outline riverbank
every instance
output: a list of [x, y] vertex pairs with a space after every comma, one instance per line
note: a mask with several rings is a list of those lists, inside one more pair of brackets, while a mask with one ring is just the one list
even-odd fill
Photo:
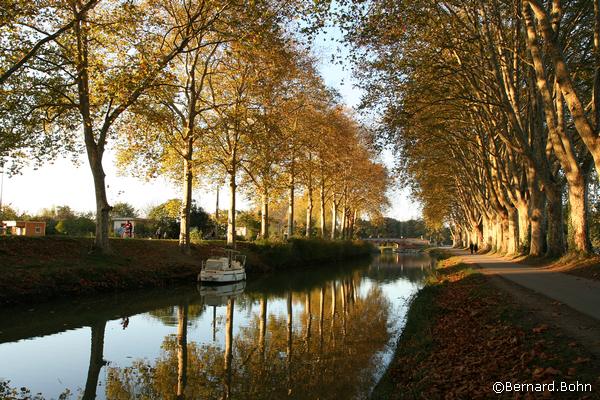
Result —
[[[457, 398], [487, 398], [495, 396], [492, 385], [496, 382], [531, 383], [544, 383], [589, 384], [587, 392], [568, 393], [566, 398], [600, 398], [600, 361], [578, 341], [572, 339], [557, 327], [543, 320], [538, 313], [519, 306], [505, 292], [494, 285], [489, 278], [471, 269], [457, 258], [450, 258], [440, 262], [435, 274], [413, 300], [395, 356], [386, 374], [373, 393], [373, 399]], [[529, 393], [533, 398], [555, 396], [551, 393]], [[509, 398], [515, 397], [515, 393], [508, 393]]]
[[[156, 240], [112, 239], [111, 244], [115, 254], [107, 256], [89, 254], [93, 239], [83, 238], [57, 237], [29, 238], [25, 237], [0, 237], [0, 305], [19, 303], [34, 303], [57, 297], [64, 297], [146, 287], [160, 287], [179, 282], [194, 282], [200, 270], [202, 260], [208, 258], [212, 251], [226, 245], [221, 241], [209, 241], [192, 245], [191, 255], [180, 254], [176, 240]], [[370, 245], [359, 241], [325, 241], [314, 239], [293, 239], [287, 242], [276, 242], [238, 243], [238, 249], [248, 256], [247, 269], [248, 273], [262, 273], [289, 268], [300, 268], [304, 266], [340, 261], [370, 254]]]

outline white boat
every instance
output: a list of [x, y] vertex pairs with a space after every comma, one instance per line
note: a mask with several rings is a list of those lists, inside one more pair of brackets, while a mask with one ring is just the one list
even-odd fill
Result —
[[226, 249], [223, 256], [211, 257], [203, 262], [201, 271], [198, 277], [198, 282], [222, 283], [235, 282], [245, 280], [246, 276], [245, 268], [246, 256], [241, 254], [237, 251]]

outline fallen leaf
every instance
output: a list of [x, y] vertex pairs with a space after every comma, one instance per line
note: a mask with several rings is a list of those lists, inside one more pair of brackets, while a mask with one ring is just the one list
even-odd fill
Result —
[[590, 361], [590, 359], [588, 358], [577, 357], [573, 362], [575, 364], [581, 364], [586, 363]]

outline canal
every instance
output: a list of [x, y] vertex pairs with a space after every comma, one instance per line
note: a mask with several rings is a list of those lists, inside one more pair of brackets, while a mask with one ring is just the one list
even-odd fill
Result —
[[251, 277], [245, 283], [218, 287], [189, 286], [158, 290], [143, 290], [112, 295], [55, 302], [23, 308], [0, 309], [0, 398], [23, 387], [48, 399], [219, 399], [223, 398], [266, 399], [287, 397], [301, 399], [366, 399], [390, 361], [407, 312], [408, 300], [422, 285], [433, 264], [428, 256], [387, 253], [371, 260], [340, 266], [329, 266]]

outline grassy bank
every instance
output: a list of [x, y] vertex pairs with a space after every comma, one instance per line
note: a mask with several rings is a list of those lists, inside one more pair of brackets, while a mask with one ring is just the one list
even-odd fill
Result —
[[[592, 393], [567, 394], [567, 398], [598, 398], [600, 382], [600, 366], [595, 359], [576, 343], [563, 336], [560, 332], [527, 315], [517, 307], [484, 276], [469, 269], [454, 257], [440, 263], [435, 275], [413, 300], [395, 356], [388, 371], [373, 393], [373, 399], [490, 398], [496, 397], [492, 389], [494, 382], [530, 383], [575, 382], [592, 384]], [[531, 398], [556, 397], [556, 393], [529, 393]], [[514, 398], [516, 393], [508, 393], [507, 398]]]
[[[179, 253], [177, 240], [152, 240], [114, 239], [110, 241], [115, 254], [109, 256], [89, 255], [92, 239], [82, 238], [54, 237], [33, 238], [17, 237], [0, 237], [0, 304], [43, 301], [54, 297], [69, 296], [134, 288], [164, 286], [174, 282], [195, 281], [203, 260], [209, 257], [212, 251], [225, 245], [222, 241], [211, 241], [193, 245], [190, 256]], [[239, 243], [238, 249], [248, 255], [247, 272], [267, 272], [337, 261], [369, 254], [369, 245], [361, 242], [292, 239], [288, 242]]]
[[537, 260], [534, 258], [524, 258], [521, 262], [526, 265], [534, 265], [546, 267], [559, 272], [563, 272], [589, 279], [600, 280], [600, 256], [596, 255], [584, 255], [577, 253], [569, 253], [555, 260]]

